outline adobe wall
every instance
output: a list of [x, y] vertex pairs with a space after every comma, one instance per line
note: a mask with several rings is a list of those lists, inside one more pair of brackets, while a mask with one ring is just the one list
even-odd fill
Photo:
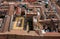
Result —
[[28, 36], [22, 35], [24, 36], [20, 35], [0, 35], [0, 39], [60, 39], [60, 36], [55, 36], [57, 37], [53, 36]]

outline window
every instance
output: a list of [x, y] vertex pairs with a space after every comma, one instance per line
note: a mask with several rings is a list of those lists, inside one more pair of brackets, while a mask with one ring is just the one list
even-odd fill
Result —
[[18, 19], [17, 23], [17, 27], [21, 27], [22, 23], [22, 19]]
[[3, 19], [0, 19], [0, 29], [2, 27]]

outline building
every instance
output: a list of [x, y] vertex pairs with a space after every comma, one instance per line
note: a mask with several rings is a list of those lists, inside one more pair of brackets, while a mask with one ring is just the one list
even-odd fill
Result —
[[[44, 36], [49, 36], [49, 34], [51, 34], [50, 36], [55, 36], [56, 35], [56, 33], [58, 33], [57, 36], [60, 36], [60, 33], [59, 32], [60, 32], [60, 5], [59, 5], [59, 0], [57, 1], [56, 0], [3, 0], [3, 1], [1, 1], [1, 3], [0, 3], [0, 28], [2, 28], [0, 29], [0, 32], [3, 32], [1, 34], [4, 33], [4, 34], [8, 34], [9, 35], [9, 34], [14, 34], [15, 35], [16, 34], [18, 39], [18, 33], [19, 35], [26, 35], [29, 36], [29, 34], [28, 33], [30, 33], [31, 36], [38, 36], [38, 37], [42, 35], [44, 35]], [[55, 34], [51, 34], [51, 32]], [[50, 39], [52, 39], [51, 37]], [[20, 31], [20, 30], [22, 30]], [[5, 33], [5, 32], [7, 32]], [[32, 32], [31, 31], [32, 31]], [[31, 32], [31, 33], [30, 32]], [[25, 34], [24, 33], [25, 33]], [[48, 34], [47, 34], [48, 33]], [[15, 38], [15, 37], [14, 37]], [[9, 38], [8, 39], [9, 39]], [[48, 38], [47, 38], [48, 39]]]

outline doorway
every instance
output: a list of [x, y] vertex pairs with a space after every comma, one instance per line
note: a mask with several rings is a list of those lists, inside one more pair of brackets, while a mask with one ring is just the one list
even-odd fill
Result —
[[33, 30], [33, 18], [29, 18], [28, 22], [29, 26], [29, 30]]

